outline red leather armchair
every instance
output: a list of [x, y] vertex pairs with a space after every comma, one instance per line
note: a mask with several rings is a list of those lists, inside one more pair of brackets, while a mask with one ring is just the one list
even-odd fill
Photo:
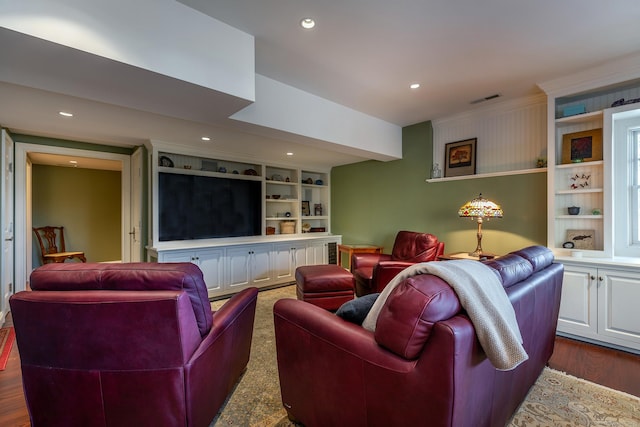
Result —
[[234, 296], [217, 311], [212, 312], [201, 270], [192, 263], [128, 263], [122, 264], [70, 263], [46, 265], [35, 270], [30, 277], [31, 291], [19, 292], [11, 297], [10, 304], [21, 362], [23, 386], [32, 426], [208, 426], [243, 373], [249, 360], [257, 293], [257, 288], [247, 289]]
[[384, 426], [475, 427], [504, 426], [521, 403], [547, 363], [553, 351], [562, 287], [563, 265], [553, 262], [553, 254], [545, 247], [533, 246], [486, 263], [498, 276], [514, 309], [528, 359], [510, 371], [498, 371], [490, 362], [479, 343], [473, 326], [452, 287], [436, 276], [425, 274], [406, 279], [391, 292], [377, 320], [375, 333], [309, 303], [292, 299], [280, 299], [274, 306], [275, 337], [282, 402], [290, 418], [309, 427], [336, 426], [367, 427]]
[[354, 278], [356, 295], [361, 296], [372, 293], [381, 292], [388, 283], [401, 271], [411, 265], [417, 263], [437, 260], [444, 251], [444, 242], [439, 242], [437, 237], [431, 234], [406, 231], [398, 231], [391, 254], [352, 254], [351, 267]]

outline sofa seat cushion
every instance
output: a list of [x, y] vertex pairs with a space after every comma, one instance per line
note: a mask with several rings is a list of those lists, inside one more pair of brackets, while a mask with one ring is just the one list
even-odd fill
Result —
[[202, 272], [199, 267], [191, 263], [57, 263], [47, 264], [38, 268], [31, 273], [30, 280], [31, 289], [41, 291], [113, 290], [183, 290], [189, 297], [201, 336], [207, 335], [212, 326], [212, 313], [207, 291]]

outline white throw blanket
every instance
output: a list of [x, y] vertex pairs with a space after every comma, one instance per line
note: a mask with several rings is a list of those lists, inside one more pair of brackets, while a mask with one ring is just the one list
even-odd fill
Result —
[[499, 279], [490, 268], [475, 260], [453, 260], [438, 262], [427, 262], [415, 264], [400, 272], [384, 289], [372, 307], [362, 325], [366, 329], [374, 332], [378, 316], [389, 295], [395, 287], [408, 277], [421, 274], [431, 274], [439, 277], [448, 283], [456, 293], [462, 306], [466, 311], [475, 328], [478, 339], [486, 355], [497, 370], [512, 370], [526, 360], [528, 356], [522, 345], [522, 339], [514, 310]]

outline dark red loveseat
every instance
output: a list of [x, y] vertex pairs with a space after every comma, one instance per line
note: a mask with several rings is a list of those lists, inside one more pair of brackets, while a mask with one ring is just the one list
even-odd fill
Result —
[[[274, 307], [278, 365], [283, 404], [291, 419], [299, 421], [307, 427], [334, 426], [417, 426], [492, 427], [505, 425], [537, 379], [553, 351], [561, 293], [563, 266], [553, 262], [553, 254], [545, 247], [533, 246], [485, 263], [498, 275], [514, 308], [528, 359], [513, 370], [498, 372], [486, 357], [476, 337], [475, 330], [451, 287], [440, 278], [427, 274], [409, 277], [392, 291], [378, 318], [375, 334], [311, 304], [291, 299], [279, 300]], [[392, 301], [396, 310], [388, 309]]]

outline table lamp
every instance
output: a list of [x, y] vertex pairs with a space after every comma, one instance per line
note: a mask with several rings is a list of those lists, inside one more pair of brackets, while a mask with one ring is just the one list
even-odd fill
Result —
[[474, 252], [469, 253], [469, 255], [474, 256], [481, 257], [483, 253], [481, 244], [482, 236], [482, 224], [485, 218], [503, 218], [503, 211], [501, 207], [495, 203], [485, 198], [483, 198], [481, 192], [478, 197], [466, 203], [459, 209], [458, 214], [461, 217], [468, 217], [477, 220], [477, 246]]

